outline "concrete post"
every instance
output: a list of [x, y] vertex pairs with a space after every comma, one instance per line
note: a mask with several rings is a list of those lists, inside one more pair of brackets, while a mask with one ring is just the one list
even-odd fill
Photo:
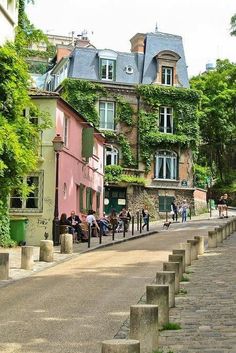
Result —
[[21, 249], [21, 269], [30, 270], [32, 270], [34, 265], [33, 254], [33, 246], [22, 246]]
[[223, 241], [222, 232], [222, 228], [223, 227], [219, 226], [215, 228], [216, 235], [217, 241], [217, 245], [221, 244]]
[[146, 287], [146, 298], [147, 304], [153, 304], [158, 306], [158, 325], [160, 329], [163, 325], [170, 323], [169, 322], [169, 286], [167, 285], [149, 285], [147, 286]]
[[7, 280], [9, 277], [9, 253], [0, 253], [0, 280]]
[[233, 221], [234, 220], [230, 220], [230, 233], [232, 234], [234, 232]]
[[176, 295], [179, 291], [179, 284], [180, 280], [179, 273], [180, 263], [178, 262], [164, 262], [163, 265], [163, 270], [166, 271], [174, 271], [175, 273], [175, 293]]
[[153, 305], [145, 304], [143, 305], [132, 305], [130, 308], [130, 338], [140, 341], [140, 353], [149, 353], [158, 350], [158, 305]]
[[41, 240], [40, 243], [40, 252], [39, 261], [52, 262], [53, 262], [53, 241], [49, 240]]
[[216, 248], [217, 246], [217, 235], [215, 231], [208, 231], [208, 248]]
[[234, 217], [233, 222], [233, 230], [236, 231], [236, 219]]
[[223, 224], [222, 229], [222, 235], [224, 241], [227, 237], [226, 230], [226, 226], [227, 225]]
[[183, 273], [185, 273], [186, 266], [185, 255], [186, 251], [183, 249], [175, 249], [173, 250], [172, 251], [173, 255], [182, 255], [183, 257]]
[[178, 262], [180, 263], [179, 270], [179, 279], [181, 282], [183, 275], [183, 264], [184, 260], [183, 255], [169, 255], [169, 262]]
[[161, 271], [156, 273], [156, 284], [168, 285], [169, 287], [169, 306], [170, 308], [175, 307], [175, 272], [173, 271]]
[[107, 340], [102, 342], [102, 348], [101, 353], [140, 353], [140, 342], [136, 340], [126, 339], [114, 339], [112, 340]]
[[181, 243], [179, 244], [180, 248], [180, 249], [184, 249], [185, 251], [185, 264], [186, 266], [190, 266], [191, 264], [191, 244], [186, 242], [187, 243]]
[[226, 224], [227, 233], [227, 237], [230, 236], [231, 232], [230, 231], [230, 226], [228, 221]]
[[187, 242], [191, 244], [191, 264], [193, 260], [197, 260], [198, 259], [198, 255], [197, 248], [198, 240], [194, 239], [195, 240], [187, 240]]
[[198, 241], [197, 245], [197, 249], [198, 255], [203, 255], [205, 250], [204, 241], [204, 237], [202, 236], [194, 236], [194, 239]]
[[71, 234], [67, 233], [65, 234], [61, 234], [61, 253], [70, 254], [74, 253], [73, 252], [73, 235]]

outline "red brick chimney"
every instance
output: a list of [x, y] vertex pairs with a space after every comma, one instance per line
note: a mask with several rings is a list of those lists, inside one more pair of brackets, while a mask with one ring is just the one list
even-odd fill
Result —
[[142, 53], [144, 53], [144, 44], [145, 34], [141, 33], [137, 33], [130, 39], [131, 45], [131, 52]]

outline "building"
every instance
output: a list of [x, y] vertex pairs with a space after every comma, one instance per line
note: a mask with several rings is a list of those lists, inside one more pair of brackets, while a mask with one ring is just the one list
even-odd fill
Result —
[[17, 0], [0, 0], [0, 22], [1, 26], [0, 37], [0, 45], [3, 45], [7, 40], [12, 41], [14, 40], [15, 36], [15, 28], [17, 25], [18, 12], [17, 5]]
[[[88, 118], [106, 135], [105, 163], [106, 167], [105, 180], [105, 209], [108, 214], [113, 207], [118, 211], [125, 206], [129, 208], [134, 212], [145, 206], [149, 208], [153, 216], [163, 216], [170, 208], [170, 203], [174, 198], [178, 204], [186, 198], [194, 209], [193, 160], [193, 153], [198, 141], [198, 127], [196, 111], [199, 96], [189, 88], [187, 69], [181, 36], [158, 32], [154, 33], [138, 33], [131, 38], [131, 53], [119, 52], [108, 49], [101, 50], [91, 47], [76, 47], [69, 56], [65, 57], [55, 65], [47, 82], [48, 88], [58, 91], [72, 104], [76, 104], [75, 91], [79, 96], [78, 109], [84, 113], [88, 110]], [[88, 101], [88, 94], [97, 112], [97, 117], [89, 116]], [[96, 86], [98, 95], [93, 93]]]
[[[47, 112], [50, 114], [52, 126], [42, 131], [41, 142], [41, 148], [39, 152], [39, 167], [37, 172], [25, 177], [29, 186], [34, 185], [34, 189], [25, 200], [20, 199], [19, 195], [12, 193], [10, 200], [10, 210], [11, 218], [23, 217], [28, 220], [26, 236], [26, 241], [28, 245], [38, 245], [46, 231], [52, 239], [52, 223], [54, 218], [55, 206], [56, 172], [56, 154], [54, 150], [53, 141], [56, 135], [60, 135], [65, 145], [59, 154], [58, 177], [58, 211], [59, 217], [63, 212], [69, 216], [72, 209], [83, 218], [83, 214], [89, 209], [95, 209], [98, 216], [101, 216], [103, 211], [103, 173], [104, 137], [95, 129], [91, 125], [83, 116], [76, 111], [56, 93], [40, 91], [35, 89], [30, 92], [33, 102], [39, 107], [41, 112]], [[29, 117], [33, 122], [38, 124], [38, 118]]]

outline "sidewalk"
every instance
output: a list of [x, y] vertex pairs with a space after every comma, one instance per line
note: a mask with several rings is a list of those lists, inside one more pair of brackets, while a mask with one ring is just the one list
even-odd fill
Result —
[[236, 256], [236, 231], [217, 248], [208, 250], [197, 260], [193, 262], [193, 266], [187, 267], [189, 282], [182, 282], [180, 286], [188, 292], [184, 295], [178, 295], [176, 298], [176, 307], [170, 310], [170, 322], [180, 323], [181, 329], [177, 331], [162, 331], [160, 334], [160, 351], [166, 353], [170, 351], [176, 353], [236, 353], [236, 264], [235, 260]]
[[[21, 247], [11, 248], [5, 249], [0, 247], [0, 252], [8, 252], [10, 255], [10, 274], [9, 272], [10, 279], [6, 281], [0, 281], [0, 287], [12, 282], [12, 281], [16, 280], [30, 276], [35, 273], [43, 270], [50, 267], [54, 266], [59, 263], [75, 257], [81, 254], [106, 246], [108, 246], [132, 239], [136, 239], [136, 238], [150, 235], [156, 232], [159, 232], [163, 230], [163, 224], [164, 220], [160, 220], [158, 221], [150, 223], [150, 228], [149, 232], [145, 231], [141, 233], [137, 230], [137, 225], [135, 224], [134, 236], [133, 237], [130, 231], [125, 234], [125, 238], [123, 237], [123, 233], [115, 233], [115, 239], [116, 240], [112, 241], [112, 235], [102, 237], [102, 244], [99, 244], [99, 238], [91, 238], [91, 246], [92, 247], [88, 248], [88, 243], [84, 243], [74, 244], [73, 249], [73, 254], [60, 254], [60, 246], [54, 246], [54, 261], [50, 263], [43, 262], [39, 262], [39, 247], [34, 247], [34, 260], [35, 262], [33, 270], [25, 270], [21, 269]], [[197, 220], [210, 219], [209, 213], [197, 216], [193, 216], [191, 220], [188, 219], [188, 223]], [[212, 214], [212, 218], [217, 218], [219, 212], [213, 210]]]

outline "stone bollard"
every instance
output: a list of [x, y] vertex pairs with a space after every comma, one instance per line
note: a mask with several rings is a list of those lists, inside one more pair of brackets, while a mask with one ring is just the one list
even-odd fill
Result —
[[226, 226], [227, 225], [223, 224], [222, 229], [222, 235], [224, 241], [227, 237], [226, 230]]
[[236, 219], [234, 217], [233, 222], [233, 231], [236, 231]]
[[40, 243], [40, 252], [39, 261], [52, 262], [53, 262], [53, 241], [49, 240], [41, 240]]
[[187, 243], [181, 243], [179, 244], [180, 248], [181, 249], [185, 250], [185, 264], [186, 266], [190, 266], [191, 264], [191, 244], [186, 242]]
[[197, 245], [198, 247], [198, 240], [194, 239], [192, 240], [187, 240], [187, 242], [191, 244], [191, 264], [193, 260], [197, 260], [198, 258]]
[[197, 249], [198, 255], [203, 255], [205, 251], [204, 238], [203, 236], [194, 236], [194, 239], [198, 241], [197, 245]]
[[140, 353], [149, 353], [158, 350], [158, 306], [156, 305], [142, 304], [144, 305], [139, 305], [132, 305], [130, 308], [130, 339], [134, 339], [140, 341]]
[[61, 234], [61, 253], [70, 254], [74, 253], [73, 252], [73, 235], [71, 234], [65, 233], [67, 234]]
[[0, 253], [0, 280], [7, 280], [9, 277], [9, 253]]
[[234, 231], [233, 220], [230, 220], [230, 233], [232, 234]]
[[179, 270], [179, 279], [181, 282], [183, 275], [183, 264], [184, 260], [183, 255], [169, 255], [168, 261], [171, 262], [178, 262], [180, 263]]
[[166, 271], [174, 271], [175, 273], [175, 293], [176, 295], [179, 291], [179, 284], [180, 280], [179, 273], [180, 263], [178, 262], [164, 262], [163, 265], [163, 270]]
[[156, 284], [168, 285], [169, 287], [169, 306], [170, 308], [175, 307], [175, 272], [173, 271], [161, 271], [156, 273]]
[[102, 348], [101, 353], [140, 353], [140, 343], [138, 340], [124, 339], [114, 339], [112, 340], [107, 340], [102, 342]]
[[169, 286], [167, 285], [161, 285], [153, 284], [155, 285], [150, 285], [146, 286], [146, 298], [147, 304], [153, 304], [158, 306], [158, 324], [159, 328], [162, 328], [162, 326], [169, 323]]
[[183, 257], [183, 273], [185, 273], [186, 266], [185, 262], [186, 263], [185, 259], [185, 255], [186, 251], [183, 249], [174, 249], [173, 251], [172, 249], [172, 254], [175, 255], [182, 255]]
[[230, 236], [231, 234], [229, 221], [228, 223], [227, 221], [226, 226], [227, 232], [227, 236]]
[[22, 246], [21, 251], [21, 269], [30, 270], [32, 270], [34, 265], [33, 254], [33, 246]]
[[217, 235], [215, 231], [208, 231], [208, 248], [216, 248], [217, 246]]
[[223, 241], [222, 231], [222, 227], [220, 226], [216, 227], [215, 229], [217, 241], [217, 245], [221, 244]]

